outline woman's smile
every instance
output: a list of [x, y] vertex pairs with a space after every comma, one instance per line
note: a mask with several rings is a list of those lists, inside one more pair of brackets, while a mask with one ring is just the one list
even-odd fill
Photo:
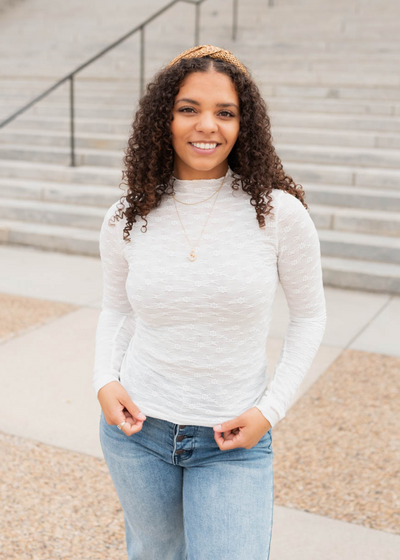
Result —
[[201, 155], [210, 155], [215, 153], [221, 144], [217, 143], [193, 143], [189, 142], [190, 146], [194, 149], [195, 152]]

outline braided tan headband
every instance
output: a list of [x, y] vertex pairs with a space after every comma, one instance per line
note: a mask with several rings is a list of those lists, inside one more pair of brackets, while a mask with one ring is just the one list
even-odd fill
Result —
[[176, 64], [180, 60], [184, 58], [190, 59], [195, 58], [201, 58], [205, 56], [209, 56], [216, 59], [220, 59], [228, 62], [234, 65], [241, 70], [244, 74], [248, 76], [248, 73], [244, 65], [240, 63], [238, 59], [229, 51], [221, 48], [210, 45], [202, 45], [191, 48], [185, 51], [176, 57], [168, 64], [166, 68], [168, 68]]

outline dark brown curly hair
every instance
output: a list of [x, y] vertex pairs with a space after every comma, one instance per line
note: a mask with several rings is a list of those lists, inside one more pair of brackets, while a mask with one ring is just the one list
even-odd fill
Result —
[[[217, 71], [230, 77], [236, 89], [240, 104], [240, 126], [238, 138], [228, 157], [228, 164], [233, 172], [232, 189], [239, 190], [239, 180], [243, 190], [250, 195], [250, 204], [254, 205], [260, 227], [265, 227], [265, 217], [273, 210], [271, 193], [272, 189], [281, 189], [295, 196], [308, 209], [303, 188], [295, 183], [291, 177], [285, 174], [280, 158], [276, 154], [272, 141], [270, 119], [267, 112], [267, 106], [250, 75], [246, 75], [234, 65], [225, 61], [206, 56], [201, 58], [183, 59], [169, 68], [162, 68], [147, 85], [146, 91], [139, 102], [139, 107], [135, 115], [130, 136], [123, 161], [125, 168], [122, 172], [122, 184], [128, 187], [125, 195], [121, 196], [116, 214], [112, 218], [122, 219], [126, 215], [126, 225], [124, 229], [124, 240], [130, 242], [129, 235], [137, 216], [141, 217], [146, 223], [141, 229], [143, 233], [147, 231], [147, 215], [152, 209], [159, 206], [163, 196], [173, 194], [173, 183], [174, 153], [170, 123], [173, 119], [172, 112], [176, 97], [185, 78], [190, 74], [196, 72], [207, 72], [213, 67]], [[126, 198], [127, 206], [122, 200]]]

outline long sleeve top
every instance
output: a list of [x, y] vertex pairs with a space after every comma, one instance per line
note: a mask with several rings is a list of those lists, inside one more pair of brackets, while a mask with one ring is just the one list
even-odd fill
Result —
[[[213, 426], [236, 417], [256, 406], [273, 426], [284, 417], [319, 348], [326, 327], [326, 307], [323, 287], [319, 238], [314, 224], [308, 212], [296, 197], [280, 189], [271, 192], [273, 210], [265, 219], [265, 228], [260, 228], [250, 196], [241, 189], [232, 189], [233, 172], [230, 167], [211, 214], [211, 208], [223, 179], [174, 180], [176, 207], [172, 195], [164, 195], [160, 205], [147, 215], [147, 232], [140, 231], [145, 222], [138, 216], [130, 233], [131, 243], [126, 243], [122, 234], [127, 218], [109, 224], [109, 218], [115, 214], [117, 201], [107, 210], [101, 229], [99, 243], [103, 272], [103, 300], [96, 333], [93, 384], [96, 394], [107, 383], [117, 380], [124, 386], [133, 401], [144, 414], [179, 424]], [[290, 320], [279, 359], [270, 385], [267, 373], [266, 343], [270, 326], [273, 303], [279, 281], [283, 288], [290, 312]], [[189, 260], [189, 254], [199, 238], [196, 260]], [[207, 225], [200, 236], [209, 214]]]

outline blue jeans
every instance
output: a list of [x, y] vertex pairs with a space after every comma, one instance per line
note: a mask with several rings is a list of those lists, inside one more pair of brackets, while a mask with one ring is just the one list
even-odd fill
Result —
[[272, 533], [274, 493], [273, 472], [272, 427], [251, 450], [241, 447], [224, 451], [220, 450], [214, 438], [214, 428], [191, 425], [184, 426], [147, 416], [141, 431], [131, 436], [125, 434], [114, 425], [109, 425], [101, 411], [100, 426], [100, 439], [104, 457], [124, 513], [128, 560], [268, 560]]

